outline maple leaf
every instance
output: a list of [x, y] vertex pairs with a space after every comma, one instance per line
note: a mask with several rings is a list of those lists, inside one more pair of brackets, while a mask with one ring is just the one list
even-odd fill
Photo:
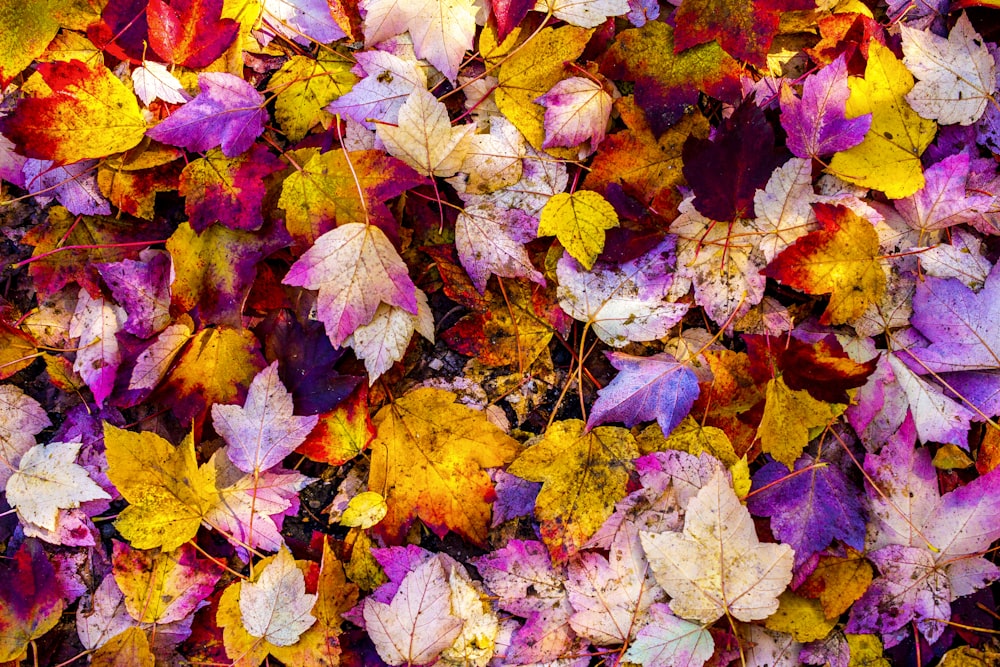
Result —
[[768, 381], [765, 392], [766, 401], [757, 431], [763, 451], [770, 454], [790, 470], [808, 443], [814, 430], [829, 425], [843, 410], [844, 406], [830, 404], [813, 398], [806, 390], [791, 390], [781, 376]]
[[880, 300], [886, 289], [886, 275], [879, 261], [880, 253], [878, 237], [870, 222], [842, 206], [814, 204], [813, 209], [822, 228], [798, 239], [771, 262], [764, 273], [786, 284], [811, 294], [831, 294], [830, 300], [821, 318], [822, 323], [838, 323], [850, 322], [862, 314], [869, 305]]
[[538, 222], [533, 218], [522, 212], [505, 208], [493, 200], [465, 207], [456, 219], [455, 228], [455, 244], [459, 259], [466, 270], [472, 283], [481, 294], [485, 293], [489, 276], [494, 275], [510, 278], [523, 277], [540, 284], [545, 282], [543, 275], [534, 268], [524, 244], [537, 237]]
[[673, 238], [669, 237], [642, 256], [618, 266], [599, 263], [589, 272], [568, 255], [563, 255], [557, 266], [559, 305], [573, 318], [591, 324], [596, 334], [604, 341], [616, 347], [622, 347], [631, 341], [648, 341], [664, 337], [675, 324], [681, 320], [688, 309], [688, 304], [667, 301], [671, 293], [672, 277], [668, 267], [673, 263]]
[[893, 353], [888, 358], [888, 365], [891, 370], [891, 376], [902, 392], [918, 436], [923, 442], [938, 442], [955, 444], [964, 448], [968, 448], [968, 430], [975, 413], [964, 405], [945, 395], [941, 388], [925, 380], [909, 369], [905, 363]]
[[780, 97], [782, 126], [788, 134], [786, 147], [799, 158], [815, 158], [851, 148], [861, 142], [871, 125], [871, 114], [865, 114], [849, 119], [845, 115], [846, 105], [850, 92], [847, 82], [847, 65], [845, 57], [841, 56], [804, 80], [801, 99], [795, 96], [790, 86], [783, 84]]
[[540, 542], [511, 539], [503, 548], [472, 560], [492, 592], [497, 595], [499, 608], [527, 619], [526, 623], [516, 630], [506, 657], [513, 664], [527, 664], [555, 659], [569, 649], [574, 633], [569, 624], [569, 619], [573, 612], [565, 586], [565, 573], [553, 567], [545, 546]]
[[284, 545], [281, 530], [284, 515], [297, 513], [299, 506], [298, 492], [314, 480], [299, 473], [278, 468], [273, 468], [262, 473], [245, 474], [233, 465], [224, 448], [216, 453], [207, 464], [199, 468], [199, 472], [216, 493], [210, 494], [211, 502], [205, 511], [204, 522], [221, 532], [236, 545], [237, 551], [245, 560], [248, 556], [247, 547], [275, 551]]
[[664, 600], [666, 595], [654, 582], [647, 562], [638, 540], [632, 540], [627, 533], [622, 533], [612, 544], [608, 558], [592, 552], [584, 552], [569, 563], [566, 584], [569, 601], [575, 611], [570, 618], [570, 626], [582, 636], [592, 640], [596, 645], [611, 645], [628, 643], [635, 634], [635, 629], [646, 624], [651, 606]]
[[398, 361], [402, 360], [414, 332], [419, 331], [422, 336], [433, 343], [434, 339], [434, 320], [425, 294], [421, 289], [416, 289], [417, 314], [413, 315], [401, 307], [381, 304], [370, 322], [358, 327], [345, 342], [365, 364], [369, 377], [369, 384], [373, 384], [376, 379], [391, 368]]
[[263, 17], [269, 27], [273, 28], [276, 32], [293, 41], [306, 46], [310, 45], [312, 41], [322, 44], [327, 44], [347, 36], [344, 28], [334, 16], [333, 7], [339, 4], [320, 0], [263, 0]]
[[671, 610], [680, 617], [710, 623], [727, 614], [746, 622], [768, 618], [777, 608], [779, 595], [791, 581], [793, 552], [787, 544], [761, 544], [757, 538], [749, 511], [741, 505], [724, 472], [718, 470], [688, 504], [683, 533], [664, 532], [660, 533], [640, 532], [641, 541], [657, 581], [671, 597]]
[[543, 12], [551, 11], [555, 17], [577, 27], [588, 28], [594, 28], [605, 22], [610, 17], [624, 15], [629, 9], [629, 3], [625, 0], [538, 0], [534, 8], [536, 11]]
[[38, 402], [13, 385], [3, 384], [0, 388], [0, 487], [4, 487], [11, 475], [16, 469], [23, 454], [36, 446], [35, 435], [52, 425], [46, 413]]
[[575, 554], [612, 513], [614, 503], [623, 498], [632, 460], [639, 455], [633, 435], [620, 427], [599, 427], [585, 432], [585, 423], [577, 419], [555, 422], [537, 442], [521, 453], [507, 469], [509, 473], [530, 481], [544, 483], [536, 499], [535, 514], [541, 524], [541, 534], [554, 560], [563, 562]]
[[380, 303], [400, 307], [412, 314], [417, 315], [416, 288], [409, 276], [407, 268], [384, 233], [376, 227], [360, 223], [346, 223], [324, 234], [291, 267], [283, 280], [284, 284], [319, 290], [318, 302], [318, 317], [325, 325], [332, 345], [339, 347], [359, 327], [372, 321]]
[[606, 230], [618, 226], [618, 216], [613, 206], [602, 196], [595, 192], [583, 190], [573, 193], [560, 193], [553, 196], [542, 210], [538, 225], [538, 236], [555, 235], [570, 255], [589, 271], [604, 247]]
[[342, 114], [369, 129], [375, 129], [375, 122], [396, 123], [400, 106], [406, 102], [411, 92], [416, 89], [427, 89], [428, 83], [426, 74], [415, 59], [406, 59], [385, 51], [360, 51], [355, 56], [357, 67], [365, 76], [353, 86], [351, 90], [328, 105], [327, 110], [334, 114]]
[[968, 153], [962, 152], [943, 159], [925, 170], [925, 185], [911, 196], [898, 200], [895, 204], [897, 211], [910, 226], [923, 232], [930, 232], [963, 223], [972, 223], [991, 206], [991, 198], [985, 195], [967, 194], [970, 160]]
[[173, 552], [154, 552], [135, 549], [122, 542], [113, 541], [113, 572], [115, 580], [123, 594], [125, 606], [132, 617], [142, 623], [166, 624], [184, 619], [194, 613], [212, 592], [222, 573], [221, 569], [212, 561], [198, 558], [194, 547], [186, 543]]
[[11, 114], [0, 119], [0, 132], [14, 143], [16, 151], [28, 157], [64, 164], [90, 158], [98, 158], [132, 148], [142, 140], [146, 125], [134, 94], [104, 65], [70, 61], [41, 63], [21, 88], [24, 94]]
[[66, 603], [61, 588], [53, 584], [57, 574], [38, 540], [28, 539], [23, 542], [10, 558], [0, 561], [0, 568], [5, 584], [0, 591], [0, 661], [19, 661], [26, 657], [28, 646], [50, 630], [58, 623]]
[[427, 60], [450, 80], [454, 82], [466, 51], [473, 46], [476, 26], [476, 9], [472, 0], [420, 0], [410, 3], [401, 3], [394, 0], [362, 0], [361, 5], [365, 11], [364, 24], [365, 41], [367, 45], [376, 44], [401, 33], [409, 31], [416, 56]]
[[977, 293], [957, 279], [928, 277], [919, 283], [913, 301], [914, 313], [911, 321], [930, 342], [929, 347], [913, 348], [909, 351], [919, 362], [923, 370], [934, 372], [977, 371], [1000, 368], [1000, 327], [991, 313], [1000, 295], [1000, 261], [991, 270], [982, 289]]
[[275, 103], [275, 117], [288, 139], [292, 141], [300, 141], [316, 123], [328, 127], [333, 116], [324, 108], [332, 102], [349, 91], [358, 79], [350, 70], [350, 62], [324, 51], [315, 59], [304, 56], [293, 56], [271, 77], [270, 86], [278, 91]]
[[536, 103], [546, 107], [544, 122], [546, 139], [542, 147], [547, 148], [556, 146], [571, 147], [590, 141], [589, 151], [581, 147], [580, 152], [585, 156], [595, 151], [604, 138], [606, 129], [612, 108], [613, 98], [606, 92], [601, 84], [593, 79], [584, 77], [571, 77], [560, 81], [542, 96], [536, 99]]
[[523, 174], [522, 161], [526, 154], [523, 137], [514, 125], [502, 116], [497, 115], [489, 118], [490, 134], [475, 134], [470, 139], [467, 154], [460, 171], [469, 173], [465, 185], [465, 192], [485, 195], [515, 184], [521, 180]]
[[623, 659], [650, 667], [672, 667], [677, 664], [687, 667], [700, 667], [715, 653], [715, 642], [711, 635], [702, 625], [689, 622], [672, 614], [668, 605], [660, 603], [650, 606], [651, 622], [641, 629], [623, 656]]
[[240, 315], [256, 274], [257, 264], [265, 257], [288, 244], [289, 240], [280, 225], [268, 225], [256, 233], [232, 229], [220, 224], [211, 224], [199, 234], [188, 222], [182, 222], [166, 242], [166, 248], [171, 256], [175, 279], [171, 286], [173, 304], [187, 312], [193, 311], [205, 321], [237, 327], [241, 325]]
[[70, 322], [70, 336], [79, 339], [79, 348], [73, 366], [74, 370], [79, 373], [93, 393], [96, 404], [101, 407], [113, 390], [117, 369], [121, 362], [118, 340], [116, 336], [126, 318], [124, 310], [101, 297], [93, 299], [85, 289], [80, 289], [76, 309]]
[[111, 0], [100, 10], [100, 20], [94, 20], [93, 16], [89, 17], [93, 22], [88, 25], [79, 26], [81, 30], [86, 30], [87, 37], [93, 45], [119, 59], [138, 63], [144, 57], [148, 38], [148, 21], [146, 15], [149, 0]]
[[915, 111], [923, 117], [947, 124], [969, 125], [977, 121], [984, 113], [996, 87], [997, 68], [993, 56], [984, 41], [972, 26], [964, 11], [955, 23], [946, 39], [927, 31], [918, 30], [906, 25], [901, 26], [903, 62], [909, 71], [920, 80], [905, 97]]
[[121, 329], [141, 338], [148, 338], [165, 329], [171, 322], [169, 310], [170, 302], [170, 279], [172, 269], [168, 253], [156, 250], [144, 250], [139, 261], [125, 259], [120, 262], [102, 264], [97, 268], [115, 298], [127, 314], [127, 318]]
[[828, 556], [821, 556], [815, 569], [797, 590], [801, 594], [819, 599], [827, 619], [837, 619], [867, 590], [873, 580], [874, 568], [859, 552], [848, 548], [846, 557]]
[[[75, 216], [59, 205], [49, 208], [46, 222], [31, 229], [23, 238], [25, 244], [35, 246], [33, 257], [39, 258], [28, 266], [28, 270], [36, 289], [43, 295], [52, 295], [71, 282], [75, 282], [94, 296], [101, 294], [101, 281], [98, 264], [138, 257], [139, 247], [119, 247], [125, 239], [157, 238], [160, 230], [155, 226], [138, 230], [133, 222], [101, 216]], [[56, 248], [66, 248], [58, 253], [49, 253]]]
[[0, 34], [0, 85], [6, 87], [13, 79], [42, 54], [59, 30], [59, 22], [53, 17], [47, 1], [41, 6], [28, 3], [18, 3], [6, 7], [3, 19], [4, 30]]
[[744, 315], [763, 298], [766, 279], [759, 271], [765, 264], [759, 246], [747, 240], [755, 237], [755, 230], [748, 221], [738, 220], [728, 225], [718, 223], [697, 212], [690, 197], [681, 202], [679, 209], [681, 214], [671, 223], [670, 230], [678, 239], [677, 275], [694, 284], [695, 300], [713, 321], [721, 325]]
[[769, 263], [782, 251], [802, 236], [813, 230], [816, 226], [815, 217], [811, 205], [816, 199], [812, 186], [812, 174], [811, 161], [803, 158], [793, 158], [773, 171], [765, 187], [754, 194], [754, 209], [757, 215], [750, 224], [760, 235], [757, 244], [765, 261]]
[[522, 35], [523, 28], [516, 28], [502, 44], [491, 44], [487, 42], [488, 33], [484, 31], [480, 39], [480, 51], [492, 58], [503, 59], [498, 72], [498, 86], [495, 96], [497, 105], [502, 114], [517, 127], [533, 148], [541, 150], [545, 142], [544, 107], [534, 103], [536, 99], [545, 94], [564, 77], [564, 62], [572, 62], [581, 55], [590, 36], [590, 31], [572, 26], [564, 26], [559, 28], [544, 28], [529, 41], [518, 47], [513, 46]]
[[814, 0], [753, 0], [746, 2], [727, 0], [684, 0], [675, 16], [676, 26], [676, 37], [675, 52], [679, 53], [694, 46], [715, 40], [733, 57], [759, 67], [763, 67], [773, 39], [778, 31], [779, 19], [783, 12], [811, 10], [816, 6]]
[[178, 159], [183, 154], [180, 150], [172, 147], [151, 144], [144, 150], [133, 156], [132, 152], [100, 162], [97, 167], [97, 183], [101, 193], [123, 212], [145, 220], [154, 220], [157, 193], [177, 191], [180, 176], [183, 166]]
[[287, 549], [281, 549], [275, 557], [261, 568], [256, 580], [239, 584], [239, 605], [243, 626], [251, 636], [259, 637], [272, 644], [279, 646], [288, 646], [298, 641], [300, 635], [317, 620], [310, 612], [317, 596], [305, 593], [305, 579]]
[[190, 97], [177, 79], [163, 64], [153, 61], [143, 61], [142, 66], [136, 68], [132, 73], [133, 86], [136, 94], [147, 106], [156, 99], [173, 104], [182, 104], [189, 101]]
[[54, 442], [46, 445], [35, 445], [21, 456], [18, 467], [6, 482], [6, 496], [8, 504], [17, 510], [19, 516], [25, 521], [50, 531], [56, 531], [59, 510], [79, 507], [82, 502], [112, 497], [93, 481], [86, 470], [75, 462], [83, 443], [77, 442]]
[[171, 551], [194, 537], [208, 508], [212, 505], [214, 488], [196, 462], [193, 437], [188, 436], [178, 448], [151, 432], [136, 433], [123, 430], [105, 423], [104, 433], [108, 464], [108, 477], [129, 504], [118, 516], [115, 527], [137, 549], [161, 548]]
[[592, 407], [587, 423], [588, 428], [611, 421], [621, 421], [629, 428], [642, 421], [657, 420], [664, 435], [668, 436], [687, 414], [698, 395], [698, 379], [692, 370], [668, 354], [663, 353], [645, 357], [636, 357], [616, 352], [607, 353], [608, 360], [619, 372], [611, 383], [598, 391], [599, 396]]
[[160, 142], [198, 152], [221, 146], [222, 153], [227, 157], [235, 157], [248, 150], [263, 131], [267, 113], [264, 108], [265, 98], [250, 84], [236, 76], [223, 72], [207, 72], [198, 75], [199, 94], [160, 123], [146, 132], [147, 136]]
[[111, 213], [109, 202], [100, 194], [94, 172], [95, 162], [89, 159], [64, 166], [54, 166], [51, 160], [27, 159], [22, 169], [25, 181], [24, 185], [31, 193], [36, 194], [35, 200], [43, 204], [48, 203], [52, 199], [40, 193], [49, 192], [73, 214], [106, 215]]
[[406, 102], [400, 107], [396, 125], [381, 124], [377, 126], [377, 135], [385, 143], [386, 149], [392, 155], [401, 159], [419, 172], [429, 176], [452, 176], [460, 169], [469, 150], [470, 138], [476, 127], [471, 123], [455, 127], [451, 126], [446, 107], [428, 91], [418, 88], [411, 92]]
[[774, 132], [760, 108], [751, 101], [745, 101], [716, 131], [712, 139], [688, 138], [683, 147], [683, 172], [695, 195], [693, 203], [698, 212], [713, 220], [727, 222], [740, 218], [752, 218], [754, 214], [754, 196], [757, 189], [764, 186], [781, 161], [781, 155], [775, 148]]
[[254, 230], [263, 226], [262, 204], [267, 191], [267, 178], [274, 172], [282, 168], [284, 164], [261, 144], [255, 144], [250, 150], [234, 158], [228, 158], [218, 149], [209, 150], [204, 157], [190, 161], [180, 174], [179, 194], [185, 198], [185, 208], [191, 229], [200, 234], [216, 221], [231, 229]]
[[284, 180], [278, 205], [285, 210], [287, 230], [299, 244], [311, 244], [338, 225], [372, 222], [384, 231], [396, 230], [397, 224], [386, 202], [409, 189], [426, 183], [427, 179], [400, 160], [379, 151], [371, 150], [346, 152], [340, 149], [314, 155], [303, 165], [301, 170], [291, 174]]
[[682, 148], [688, 135], [703, 138], [708, 135], [708, 122], [701, 113], [684, 114], [679, 121], [657, 139], [654, 135], [643, 111], [636, 106], [634, 97], [630, 96], [616, 101], [616, 107], [628, 129], [608, 136], [597, 149], [582, 187], [607, 194], [609, 185], [617, 184], [654, 210], [662, 212], [670, 210], [676, 203], [675, 187], [683, 183], [682, 160]]
[[739, 81], [742, 70], [740, 64], [730, 56], [714, 41], [681, 51], [676, 48], [674, 29], [662, 21], [650, 21], [641, 28], [622, 30], [601, 61], [601, 73], [610, 78], [635, 82], [635, 101], [645, 112], [650, 128], [658, 138], [687, 112], [688, 107], [696, 105], [701, 90], [711, 96], [730, 102], [737, 102], [742, 94]]
[[293, 417], [293, 400], [278, 376], [278, 363], [274, 362], [256, 375], [249, 388], [244, 406], [216, 404], [212, 406], [213, 427], [228, 444], [227, 455], [239, 469], [249, 473], [257, 473], [270, 469], [279, 463], [302, 443], [318, 421], [318, 416]]
[[373, 421], [378, 435], [372, 445], [372, 463], [368, 483], [369, 489], [381, 493], [389, 506], [389, 512], [377, 528], [393, 541], [399, 541], [416, 518], [420, 518], [434, 533], [442, 537], [450, 530], [475, 543], [484, 543], [489, 519], [489, 505], [495, 497], [492, 484], [483, 468], [500, 466], [512, 460], [517, 447], [516, 442], [487, 420], [484, 414], [455, 402], [456, 395], [439, 389], [421, 388], [410, 392], [379, 411]]
[[888, 48], [874, 40], [869, 47], [869, 55], [864, 79], [851, 77], [848, 82], [851, 92], [846, 108], [847, 118], [855, 118], [868, 114], [872, 116], [871, 126], [860, 144], [835, 154], [829, 165], [830, 172], [851, 183], [881, 190], [890, 198], [899, 198], [911, 195], [924, 185], [920, 156], [933, 140], [936, 129], [936, 123], [919, 117], [905, 99], [914, 84], [913, 76]]
[[432, 557], [406, 575], [389, 605], [369, 598], [364, 603], [364, 617], [369, 633], [381, 658], [391, 665], [432, 663], [443, 650], [449, 647], [462, 631], [463, 621], [452, 614], [450, 602], [451, 590], [443, 566], [438, 558]]
[[864, 549], [865, 520], [859, 491], [836, 465], [804, 456], [794, 462], [794, 472], [790, 474], [783, 463], [768, 463], [753, 476], [754, 491], [748, 501], [748, 507], [754, 515], [770, 517], [771, 530], [778, 539], [794, 548], [797, 568], [813, 554], [827, 548], [835, 538], [858, 550]]
[[200, 68], [208, 66], [222, 55], [238, 35], [239, 23], [231, 18], [222, 18], [223, 0], [170, 0], [149, 0], [146, 17], [148, 22], [150, 48], [167, 62], [191, 68]]

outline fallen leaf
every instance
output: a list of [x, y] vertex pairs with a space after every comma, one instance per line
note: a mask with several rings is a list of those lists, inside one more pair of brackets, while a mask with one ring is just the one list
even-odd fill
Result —
[[559, 193], [552, 197], [542, 210], [538, 226], [538, 236], [555, 235], [570, 255], [589, 271], [604, 247], [606, 230], [618, 226], [619, 222], [617, 212], [606, 199], [596, 192], [583, 190], [573, 193]]
[[417, 87], [409, 96], [406, 102], [402, 105], [395, 125], [381, 124], [377, 126], [377, 135], [385, 143], [386, 149], [390, 154], [402, 160], [424, 175], [445, 177], [454, 175], [462, 165], [470, 149], [470, 137], [476, 126], [469, 124], [452, 127], [445, 105], [427, 91]]
[[724, 472], [716, 471], [710, 480], [688, 504], [683, 533], [664, 532], [660, 533], [640, 532], [641, 541], [657, 581], [671, 597], [671, 610], [682, 618], [711, 623], [727, 614], [746, 622], [767, 618], [778, 609], [778, 596], [791, 582], [793, 551], [788, 545], [759, 542], [748, 510], [741, 505]]

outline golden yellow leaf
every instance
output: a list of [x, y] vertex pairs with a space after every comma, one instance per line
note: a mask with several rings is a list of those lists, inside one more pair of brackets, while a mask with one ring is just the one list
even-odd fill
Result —
[[[582, 53], [593, 31], [570, 26], [557, 28], [544, 28], [525, 46], [503, 63], [498, 72], [499, 86], [496, 92], [496, 103], [500, 110], [518, 129], [536, 150], [541, 150], [545, 139], [544, 120], [545, 108], [533, 101], [547, 92], [565, 76], [564, 62], [574, 62]], [[500, 51], [516, 36], [513, 32], [501, 47], [494, 47]], [[576, 151], [564, 148], [574, 157]], [[552, 154], [558, 154], [557, 149], [551, 149]]]
[[890, 667], [892, 663], [883, 656], [883, 646], [881, 640], [875, 635], [865, 635], [845, 634], [850, 650], [850, 658], [849, 667]]
[[122, 535], [137, 549], [161, 548], [172, 551], [195, 536], [203, 518], [214, 502], [216, 490], [197, 465], [193, 437], [189, 434], [177, 448], [153, 432], [134, 433], [105, 423], [104, 434], [108, 465], [108, 477], [130, 504], [119, 514], [115, 524]]
[[639, 456], [638, 446], [632, 434], [624, 428], [602, 426], [585, 433], [583, 421], [574, 419], [554, 423], [540, 439], [522, 453], [508, 468], [508, 472], [529, 481], [542, 482], [543, 486], [536, 499], [535, 514], [541, 524], [541, 535], [555, 561], [565, 561], [579, 550], [612, 513], [615, 503], [624, 497], [633, 459]]
[[276, 91], [275, 108], [275, 117], [288, 139], [293, 142], [300, 141], [316, 123], [328, 128], [333, 116], [324, 109], [331, 102], [350, 91], [358, 79], [350, 70], [353, 64], [344, 57], [322, 50], [316, 58], [299, 55], [293, 56], [271, 78], [269, 87]]
[[668, 438], [663, 437], [661, 428], [657, 425], [653, 425], [643, 430], [637, 438], [642, 452], [647, 453], [669, 449], [684, 451], [696, 456], [706, 451], [728, 467], [735, 465], [739, 460], [729, 438], [723, 430], [710, 426], [703, 426], [689, 415], [671, 432]]
[[791, 591], [786, 591], [779, 596], [779, 606], [776, 612], [765, 620], [765, 627], [772, 630], [791, 634], [797, 642], [809, 642], [824, 639], [837, 624], [838, 618], [830, 620], [825, 616], [820, 602], [799, 596]]
[[888, 48], [873, 40], [870, 45], [869, 55], [864, 78], [851, 77], [848, 82], [851, 92], [846, 108], [847, 117], [854, 118], [868, 113], [872, 114], [872, 122], [869, 130], [860, 144], [834, 155], [829, 167], [830, 172], [854, 184], [883, 191], [891, 199], [908, 197], [924, 186], [924, 180], [920, 156], [933, 140], [937, 129], [936, 122], [921, 118], [906, 101], [906, 95], [914, 86], [914, 77]]
[[845, 207], [816, 204], [813, 209], [822, 228], [800, 238], [775, 258], [765, 271], [765, 275], [809, 294], [830, 294], [830, 300], [821, 318], [823, 324], [839, 324], [851, 322], [863, 314], [871, 304], [881, 302], [886, 290], [887, 278], [880, 261], [879, 238], [872, 224]]
[[368, 489], [381, 493], [386, 499], [389, 511], [377, 528], [392, 542], [398, 542], [407, 532], [415, 519], [419, 518], [441, 538], [450, 530], [477, 544], [485, 544], [490, 516], [490, 505], [495, 495], [492, 483], [484, 469], [503, 465], [512, 460], [518, 448], [518, 443], [489, 421], [484, 413], [457, 403], [455, 393], [433, 388], [418, 388], [381, 409], [373, 420], [378, 434], [372, 445], [372, 457]]
[[340, 521], [341, 525], [366, 529], [378, 524], [385, 516], [387, 512], [387, 506], [385, 500], [379, 493], [372, 491], [367, 491], [354, 496], [349, 502], [347, 507], [344, 511]]
[[129, 628], [113, 637], [94, 652], [90, 663], [92, 667], [153, 667], [155, 659], [150, 647], [148, 638], [141, 628], [135, 626]]
[[602, 195], [592, 191], [582, 190], [574, 193], [559, 193], [549, 199], [541, 212], [538, 232], [539, 236], [555, 235], [568, 253], [589, 271], [592, 267], [605, 244], [605, 230], [618, 226], [619, 222], [615, 209]]
[[810, 440], [812, 429], [824, 427], [837, 417], [845, 409], [844, 405], [827, 403], [814, 399], [806, 390], [791, 390], [780, 376], [769, 381], [766, 390], [766, 401], [762, 418], [757, 431], [764, 452], [768, 453], [791, 469]]
[[816, 568], [796, 592], [806, 596], [818, 598], [827, 619], [836, 620], [857, 600], [866, 592], [873, 579], [874, 571], [871, 563], [855, 550], [848, 548], [847, 557], [821, 556]]

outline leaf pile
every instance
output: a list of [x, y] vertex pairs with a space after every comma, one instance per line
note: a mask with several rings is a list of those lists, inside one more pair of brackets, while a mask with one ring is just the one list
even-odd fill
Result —
[[995, 664], [1000, 498], [1000, 123], [997, 2], [859, 0], [34, 0], [0, 7], [0, 201], [2, 208], [0, 347], [0, 663], [14, 665], [437, 665], [852, 666]]

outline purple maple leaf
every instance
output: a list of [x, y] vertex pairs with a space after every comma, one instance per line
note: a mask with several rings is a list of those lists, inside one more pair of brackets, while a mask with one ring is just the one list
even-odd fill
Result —
[[753, 480], [754, 493], [748, 500], [748, 507], [753, 514], [771, 518], [771, 530], [779, 540], [792, 546], [795, 551], [795, 563], [797, 568], [814, 553], [826, 548], [835, 539], [840, 539], [860, 552], [864, 549], [865, 531], [865, 518], [859, 491], [837, 466], [824, 462], [815, 465], [811, 457], [807, 455], [796, 460], [794, 472], [790, 473], [783, 464], [775, 462], [768, 463], [755, 474]]
[[970, 157], [965, 151], [948, 157], [925, 170], [925, 186], [909, 197], [898, 200], [895, 204], [897, 210], [906, 222], [915, 229], [924, 230], [936, 230], [975, 220], [991, 206], [992, 197], [984, 195], [967, 195], [967, 183], [970, 171]]
[[122, 328], [127, 332], [140, 338], [149, 338], [164, 329], [171, 321], [169, 310], [171, 297], [170, 286], [173, 271], [169, 252], [155, 250], [144, 250], [139, 261], [127, 259], [114, 263], [97, 264], [98, 270], [108, 285], [115, 299], [124, 309], [128, 317]]
[[699, 393], [698, 380], [693, 371], [670, 355], [665, 353], [644, 357], [639, 357], [617, 352], [606, 353], [612, 365], [620, 371], [609, 385], [600, 390], [587, 423], [588, 429], [607, 422], [619, 421], [630, 427], [640, 422], [656, 420], [666, 437], [688, 413]]
[[910, 321], [932, 344], [923, 348], [911, 348], [910, 353], [926, 371], [945, 372], [990, 370], [1000, 368], [1000, 320], [996, 316], [1000, 303], [1000, 262], [991, 271], [982, 289], [977, 293], [958, 279], [927, 277], [918, 284], [913, 301], [914, 313]]
[[197, 152], [220, 146], [225, 157], [234, 157], [248, 150], [256, 139], [263, 131], [267, 115], [264, 98], [253, 86], [236, 76], [221, 71], [199, 74], [199, 85], [201, 92], [193, 99], [156, 126], [146, 131], [147, 135], [155, 140]]
[[787, 133], [787, 146], [794, 155], [801, 158], [816, 158], [848, 149], [860, 143], [871, 126], [871, 114], [866, 114], [849, 120], [845, 114], [846, 103], [850, 93], [847, 83], [847, 65], [843, 54], [821, 70], [805, 79], [801, 98], [796, 97], [788, 85], [782, 86], [780, 102], [782, 126]]

